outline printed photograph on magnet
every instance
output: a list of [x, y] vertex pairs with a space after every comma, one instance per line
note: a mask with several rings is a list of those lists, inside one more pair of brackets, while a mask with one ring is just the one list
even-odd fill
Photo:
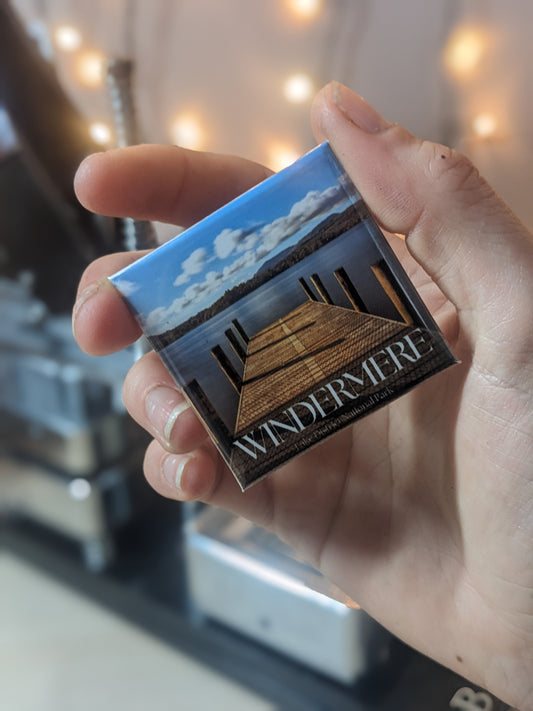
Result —
[[456, 362], [436, 325], [327, 142], [109, 279], [129, 305], [149, 340], [202, 420], [243, 490], [291, 458], [360, 417], [393, 400], [422, 381]]

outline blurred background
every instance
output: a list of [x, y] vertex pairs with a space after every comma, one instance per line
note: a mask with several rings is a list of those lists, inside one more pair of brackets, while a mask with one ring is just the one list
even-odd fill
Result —
[[[315, 145], [308, 122], [312, 95], [332, 78], [357, 90], [388, 118], [422, 137], [451, 145], [467, 153], [528, 227], [533, 227], [533, 81], [533, 6], [529, 0], [229, 0], [93, 0], [0, 0], [0, 519], [2, 584], [0, 591], [0, 707], [9, 711], [106, 708], [204, 708], [400, 709], [462, 707], [459, 691], [468, 683], [404, 647], [280, 543], [250, 525], [208, 507], [171, 504], [152, 495], [141, 475], [145, 436], [128, 418], [121, 403], [121, 380], [139, 353], [139, 346], [101, 360], [84, 357], [71, 338], [70, 313], [80, 272], [97, 255], [169, 239], [177, 226], [100, 218], [87, 214], [75, 200], [71, 184], [77, 164], [91, 151], [140, 141], [178, 144], [193, 149], [239, 154], [280, 170]], [[485, 708], [506, 708], [485, 694]]]

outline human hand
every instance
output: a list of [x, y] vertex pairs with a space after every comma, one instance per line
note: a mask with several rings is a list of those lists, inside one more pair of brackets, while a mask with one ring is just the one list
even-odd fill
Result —
[[[155, 352], [147, 354], [133, 366], [124, 385], [124, 400], [132, 416], [155, 437], [145, 457], [145, 477], [160, 494], [179, 500], [199, 499], [231, 510], [275, 532], [366, 609], [370, 615], [408, 643], [524, 711], [533, 710], [533, 331], [530, 324], [533, 299], [533, 238], [464, 158], [447, 148], [417, 139], [398, 126], [389, 124], [356, 95], [334, 83], [319, 93], [313, 108], [313, 126], [318, 140], [327, 138], [383, 229], [406, 235], [406, 242], [393, 237], [395, 250], [461, 362], [287, 464], [243, 494]], [[189, 224], [267, 176], [263, 167], [238, 159], [192, 153], [173, 147], [143, 146], [95, 155], [83, 162], [76, 179], [77, 196], [90, 209], [106, 214]], [[82, 278], [73, 327], [81, 348], [96, 355], [112, 352], [133, 342], [140, 334], [138, 325], [106, 277], [137, 258], [139, 254], [120, 254], [102, 258], [90, 266]]]

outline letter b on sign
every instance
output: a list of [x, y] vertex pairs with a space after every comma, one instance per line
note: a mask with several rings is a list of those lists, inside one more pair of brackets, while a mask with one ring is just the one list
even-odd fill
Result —
[[492, 711], [494, 705], [491, 697], [486, 692], [477, 692], [467, 687], [463, 687], [456, 692], [449, 704], [450, 708], [459, 710], [460, 711]]

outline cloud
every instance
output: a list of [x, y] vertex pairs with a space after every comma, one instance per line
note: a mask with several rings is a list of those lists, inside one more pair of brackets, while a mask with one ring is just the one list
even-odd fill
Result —
[[237, 247], [243, 236], [243, 230], [239, 229], [234, 230], [230, 229], [225, 229], [214, 239], [214, 247], [216, 256], [222, 260], [226, 259]]
[[[226, 228], [219, 233], [214, 240], [214, 252], [216, 257], [223, 261], [227, 260], [233, 253], [242, 254], [254, 251], [258, 252], [258, 258], [262, 258], [267, 255], [281, 243], [295, 234], [308, 221], [313, 219], [322, 213], [333, 208], [347, 198], [345, 191], [340, 185], [334, 185], [322, 191], [314, 190], [309, 191], [301, 200], [292, 205], [289, 213], [274, 220], [269, 224], [251, 229], [234, 229]], [[180, 284], [187, 283], [182, 274]]]
[[307, 222], [327, 211], [332, 209], [346, 199], [344, 189], [340, 186], [334, 185], [321, 192], [316, 190], [309, 191], [304, 198], [294, 204], [288, 215], [276, 219], [270, 225], [266, 225], [261, 232], [262, 242], [266, 252], [271, 252], [284, 241], [293, 235]]
[[243, 252], [247, 252], [253, 249], [260, 239], [259, 235], [255, 233], [251, 233], [244, 238], [240, 243], [237, 248], [237, 252], [241, 253]]
[[195, 301], [198, 297], [198, 296], [202, 294], [205, 289], [204, 285], [200, 283], [195, 283], [188, 287], [185, 291], [182, 298], [190, 303]]
[[127, 297], [131, 295], [139, 289], [139, 284], [123, 279], [119, 279], [121, 280], [114, 281], [114, 285], [121, 294], [125, 297]]
[[[277, 218], [269, 224], [256, 227], [252, 229], [223, 229], [213, 241], [213, 255], [209, 254], [205, 248], [197, 248], [183, 261], [180, 273], [174, 281], [174, 286], [187, 286], [182, 294], [167, 307], [157, 307], [147, 317], [145, 327], [149, 333], [161, 333], [187, 318], [195, 311], [204, 308], [222, 295], [224, 290], [232, 287], [244, 278], [244, 272], [252, 269], [270, 255], [282, 243], [296, 234], [304, 225], [326, 213], [332, 211], [346, 199], [346, 193], [341, 185], [334, 185], [322, 191], [311, 190], [300, 200], [293, 204], [288, 214]], [[205, 271], [209, 265], [216, 257], [224, 263], [218, 271]], [[197, 277], [196, 281], [190, 283], [193, 276]]]
[[223, 279], [223, 275], [221, 273], [213, 271], [209, 271], [205, 276], [205, 280], [206, 284], [210, 284], [214, 286], [219, 284], [222, 280]]
[[259, 261], [256, 251], [248, 251], [240, 256], [230, 264], [225, 266], [223, 270], [223, 279], [226, 279], [230, 277], [244, 269], [251, 267]]
[[192, 252], [189, 256], [182, 264], [182, 271], [174, 281], [174, 287], [188, 283], [192, 275], [200, 274], [204, 270], [208, 254], [206, 248], [198, 248]]
[[228, 258], [234, 251], [240, 253], [252, 249], [259, 239], [259, 235], [252, 230], [236, 229], [230, 229], [226, 228], [214, 239], [214, 248], [215, 254], [219, 259], [224, 260]]
[[179, 315], [183, 307], [181, 298], [177, 298], [167, 307], [158, 307], [150, 312], [147, 316], [144, 322], [143, 327], [146, 332], [151, 335], [162, 333], [175, 325], [178, 320]]

